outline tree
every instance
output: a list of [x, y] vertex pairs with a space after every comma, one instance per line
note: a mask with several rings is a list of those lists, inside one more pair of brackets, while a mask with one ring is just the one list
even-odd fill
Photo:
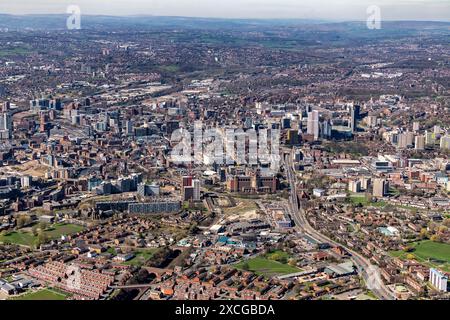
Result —
[[441, 242], [441, 236], [438, 234], [433, 234], [435, 235], [431, 236], [430, 240], [434, 242]]
[[43, 230], [40, 230], [37, 238], [37, 244], [38, 246], [43, 244], [47, 242], [48, 241], [48, 237]]
[[17, 218], [17, 226], [19, 229], [25, 226], [31, 222], [31, 218], [29, 216], [25, 215], [22, 215]]
[[428, 232], [426, 228], [422, 228], [420, 232], [420, 237], [421, 239], [425, 239], [428, 238]]
[[270, 260], [279, 261], [281, 259], [281, 255], [278, 253], [272, 253], [274, 254], [270, 254], [269, 257]]
[[290, 260], [289, 258], [288, 264], [295, 267], [297, 264], [297, 263], [296, 259], [291, 258]]
[[281, 256], [277, 261], [283, 264], [286, 264], [287, 262], [288, 261], [286, 256]]
[[40, 229], [43, 231], [47, 229], [48, 227], [48, 223], [43, 221], [40, 223]]
[[449, 227], [450, 227], [450, 218], [446, 218], [443, 222], [443, 225]]
[[448, 230], [448, 229], [445, 225], [441, 225], [439, 228], [439, 233], [441, 234], [445, 234]]
[[313, 287], [312, 283], [308, 282], [305, 282], [304, 285], [304, 290], [308, 292], [312, 290], [312, 285]]
[[26, 225], [29, 219], [26, 219], [29, 217], [22, 215], [17, 218], [17, 226], [19, 229], [23, 227], [25, 225]]
[[127, 284], [143, 284], [148, 283], [152, 280], [151, 279], [149, 272], [146, 269], [140, 268], [138, 272], [136, 272], [134, 276], [128, 281], [127, 280]]
[[189, 234], [193, 235], [194, 234], [199, 230], [198, 227], [197, 223], [195, 222], [191, 224], [189, 228]]
[[249, 271], [250, 270], [250, 266], [249, 266], [248, 262], [244, 262], [242, 265], [242, 269], [246, 271]]
[[38, 235], [39, 225], [36, 224], [34, 225], [33, 226], [31, 230], [32, 230], [32, 234], [35, 236], [36, 236]]

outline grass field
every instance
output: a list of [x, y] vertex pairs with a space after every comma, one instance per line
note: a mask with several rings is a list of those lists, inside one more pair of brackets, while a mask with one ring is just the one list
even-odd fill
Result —
[[[415, 210], [418, 209], [410, 206], [394, 204], [391, 204], [385, 201], [380, 201], [372, 202], [368, 201], [368, 200], [365, 195], [358, 194], [356, 193], [352, 193], [348, 199], [349, 202], [356, 205], [360, 204], [363, 206], [370, 206], [380, 208], [384, 208], [388, 206], [394, 208], [398, 208], [410, 210]], [[395, 192], [391, 190], [392, 191], [390, 191], [393, 195]]]
[[161, 70], [166, 72], [173, 73], [178, 72], [180, 70], [180, 66], [179, 66], [175, 64], [171, 64], [173, 65], [169, 65], [163, 66], [160, 68]]
[[[256, 257], [239, 263], [234, 266], [237, 268], [243, 270], [245, 265], [248, 265], [248, 271], [251, 271], [259, 275], [263, 275], [267, 277], [271, 277], [275, 276], [288, 274], [292, 273], [301, 272], [302, 270], [296, 267], [290, 265], [286, 263], [279, 262], [281, 260], [287, 261], [289, 258], [289, 254], [283, 251], [277, 250], [269, 253], [264, 256]], [[278, 262], [274, 259], [280, 260]]]
[[125, 265], [141, 266], [145, 264], [146, 261], [150, 259], [157, 250], [158, 249], [143, 249], [135, 252], [135, 257], [132, 259], [123, 263]]
[[64, 300], [68, 297], [61, 292], [57, 292], [50, 289], [41, 289], [41, 290], [29, 293], [27, 293], [18, 297], [12, 298], [12, 300]]
[[32, 234], [31, 233], [19, 232], [12, 232], [7, 235], [1, 235], [0, 238], [0, 242], [7, 242], [20, 245], [28, 246], [32, 246], [35, 242], [37, 238]]
[[[30, 232], [20, 231], [15, 231], [5, 235], [0, 235], [0, 242], [8, 242], [21, 245], [27, 246], [31, 246], [35, 245], [37, 241], [37, 237]], [[82, 231], [85, 227], [73, 224], [69, 224], [60, 223], [50, 226], [44, 233], [51, 239], [57, 239], [63, 235], [68, 235], [76, 233]]]
[[435, 267], [443, 270], [450, 273], [450, 244], [435, 242], [428, 240], [411, 244], [415, 251], [409, 252], [401, 251], [392, 251], [389, 253], [393, 256], [398, 257], [405, 260], [408, 254], [412, 254], [417, 261], [431, 267]]
[[373, 202], [369, 202], [365, 196], [353, 195], [351, 195], [349, 199], [349, 201], [353, 204], [357, 205], [360, 204], [364, 206], [385, 207], [387, 205], [387, 203], [383, 201]]
[[85, 229], [84, 228], [84, 227], [79, 225], [71, 224], [55, 224], [48, 229], [47, 228], [46, 233], [50, 238], [55, 239], [60, 237], [63, 235], [68, 235], [77, 233]]
[[6, 57], [18, 55], [25, 55], [30, 53], [30, 50], [26, 48], [18, 47], [15, 48], [3, 49], [0, 50], [0, 57]]
[[243, 269], [245, 263], [247, 263], [249, 268], [248, 269], [253, 272], [259, 275], [263, 275], [267, 277], [270, 277], [298, 272], [302, 271], [301, 269], [285, 264], [276, 261], [270, 260], [264, 257], [257, 257], [240, 263], [236, 265], [236, 268]]

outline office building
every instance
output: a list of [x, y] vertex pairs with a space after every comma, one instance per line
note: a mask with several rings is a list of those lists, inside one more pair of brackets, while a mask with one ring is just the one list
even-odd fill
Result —
[[376, 197], [382, 197], [386, 196], [389, 192], [389, 182], [384, 179], [375, 179], [373, 183], [373, 196]]
[[57, 98], [56, 99], [50, 100], [49, 103], [49, 109], [56, 110], [62, 110], [62, 106], [61, 99]]
[[358, 132], [357, 131], [357, 124], [360, 114], [360, 106], [358, 105], [354, 105], [350, 107], [350, 111], [351, 117], [350, 122], [350, 126], [352, 133]]
[[157, 185], [149, 185], [142, 183], [137, 186], [137, 192], [139, 196], [144, 197], [155, 196], [159, 196], [160, 194], [160, 187]]
[[193, 179], [193, 201], [200, 201], [201, 197], [201, 184], [199, 179], [195, 179], [194, 181]]
[[449, 150], [450, 148], [450, 135], [446, 135], [446, 136], [441, 137], [440, 142], [440, 149], [447, 150]]
[[354, 193], [358, 193], [361, 192], [361, 181], [349, 181], [349, 191]]
[[282, 121], [282, 129], [290, 129], [291, 127], [291, 119], [289, 118], [284, 118]]
[[434, 145], [436, 141], [435, 136], [435, 134], [431, 132], [427, 131], [425, 133], [425, 141], [426, 145]]
[[287, 139], [287, 144], [292, 145], [298, 145], [300, 142], [300, 138], [297, 130], [288, 130], [287, 135], [286, 141]]
[[192, 186], [185, 186], [184, 185], [182, 194], [183, 198], [183, 201], [192, 201], [194, 197], [194, 187]]
[[125, 134], [130, 136], [133, 135], [134, 131], [133, 128], [134, 130], [133, 122], [131, 120], [127, 120], [125, 123]]
[[318, 140], [319, 138], [319, 112], [316, 110], [313, 111], [308, 113], [307, 126], [307, 133], [308, 135], [312, 135], [314, 138], [314, 140]]
[[11, 116], [9, 112], [4, 112], [0, 113], [0, 138], [3, 140], [9, 139], [11, 138], [12, 128], [12, 123]]
[[139, 203], [129, 203], [128, 210], [130, 214], [150, 214], [155, 213], [153, 214], [164, 213], [173, 213], [177, 212], [181, 210], [181, 205], [179, 201], [153, 201], [155, 202]]
[[327, 139], [331, 138], [332, 134], [332, 128], [331, 121], [328, 119], [321, 123], [321, 137]]
[[193, 177], [191, 176], [183, 176], [182, 179], [182, 187], [191, 186], [192, 186]]
[[425, 136], [421, 135], [415, 137], [415, 149], [418, 150], [424, 150], [425, 146]]
[[10, 103], [9, 101], [5, 101], [2, 106], [2, 112], [8, 112], [10, 109]]
[[448, 290], [448, 277], [438, 270], [431, 268], [430, 271], [429, 276], [430, 282], [433, 286], [433, 287], [442, 292], [447, 292]]

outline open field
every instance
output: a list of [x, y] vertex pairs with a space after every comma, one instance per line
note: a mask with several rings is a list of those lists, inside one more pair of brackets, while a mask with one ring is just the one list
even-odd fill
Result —
[[301, 269], [285, 264], [262, 257], [257, 257], [240, 263], [236, 265], [236, 268], [243, 270], [244, 265], [247, 263], [249, 268], [247, 269], [259, 275], [263, 275], [267, 277], [271, 277], [279, 275], [283, 275], [302, 271]]
[[16, 48], [11, 48], [1, 49], [0, 52], [0, 57], [6, 57], [20, 55], [26, 55], [30, 53], [30, 51], [28, 48], [22, 47], [14, 47]]
[[[32, 246], [36, 244], [37, 240], [37, 236], [34, 236], [31, 232], [21, 231], [14, 231], [8, 234], [0, 236], [0, 242], [7, 242], [20, 245], [28, 246]], [[63, 235], [68, 235], [76, 233], [82, 231], [85, 227], [73, 224], [69, 224], [60, 223], [50, 226], [44, 233], [51, 239], [57, 239]]]
[[77, 233], [85, 229], [84, 228], [84, 227], [79, 225], [71, 224], [56, 224], [51, 227], [44, 232], [51, 238], [54, 239], [61, 237], [63, 235], [68, 235]]
[[387, 205], [387, 203], [383, 201], [373, 202], [369, 202], [365, 196], [363, 195], [358, 195], [354, 194], [356, 195], [352, 195], [348, 198], [351, 203], [356, 205], [361, 204], [362, 206], [366, 206], [383, 207]]
[[135, 251], [135, 257], [132, 259], [123, 263], [125, 265], [141, 266], [145, 264], [145, 262], [149, 260], [157, 250], [158, 249], [141, 249], [143, 250], [139, 250]]
[[414, 251], [410, 252], [401, 251], [391, 251], [390, 254], [401, 259], [405, 259], [410, 254], [414, 256], [414, 259], [423, 264], [431, 267], [435, 267], [444, 271], [450, 272], [450, 244], [435, 242], [428, 240], [412, 244]]
[[19, 232], [14, 231], [6, 235], [0, 235], [0, 242], [7, 242], [20, 245], [28, 246], [32, 246], [35, 242], [37, 238], [32, 234], [31, 233]]
[[396, 208], [410, 210], [417, 210], [417, 208], [410, 206], [396, 204], [392, 204], [386, 201], [374, 201], [370, 202], [366, 197], [365, 195], [356, 194], [352, 194], [348, 199], [349, 202], [356, 205], [369, 206], [380, 208], [384, 208], [389, 206], [391, 208]]
[[17, 173], [16, 174], [30, 175], [34, 177], [43, 178], [48, 169], [46, 166], [42, 165], [36, 160], [33, 160], [19, 165], [9, 166], [4, 167], [4, 171], [11, 174]]
[[268, 254], [264, 256], [256, 257], [239, 263], [234, 266], [237, 268], [243, 270], [248, 266], [248, 271], [251, 271], [259, 275], [263, 275], [267, 277], [271, 277], [275, 276], [288, 274], [292, 273], [301, 272], [302, 270], [298, 268], [285, 263], [279, 262], [274, 259], [287, 261], [289, 255], [282, 251], [277, 250]]
[[237, 198], [235, 199], [236, 203], [236, 206], [232, 207], [224, 208], [223, 213], [228, 216], [231, 220], [233, 217], [240, 218], [252, 218], [256, 216], [257, 214], [258, 207], [254, 200], [249, 199]]
[[24, 294], [20, 296], [12, 298], [11, 300], [66, 300], [67, 296], [60, 292], [53, 291], [52, 289], [41, 289], [41, 290]]

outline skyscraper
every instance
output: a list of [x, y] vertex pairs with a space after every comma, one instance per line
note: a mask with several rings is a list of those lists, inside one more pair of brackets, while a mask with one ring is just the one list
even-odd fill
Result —
[[415, 137], [415, 149], [418, 150], [424, 150], [425, 146], [425, 136], [421, 135]]
[[9, 101], [5, 101], [2, 106], [2, 112], [8, 112], [10, 109], [10, 103]]
[[11, 137], [12, 125], [11, 116], [9, 112], [4, 112], [0, 113], [0, 139], [10, 139]]
[[191, 186], [192, 186], [192, 182], [193, 178], [192, 176], [183, 176], [182, 179], [182, 187]]
[[287, 135], [287, 143], [290, 145], [298, 145], [300, 142], [300, 138], [297, 130], [288, 130]]
[[194, 190], [193, 191], [193, 200], [196, 201], [200, 201], [200, 195], [201, 197], [200, 188], [201, 184], [199, 179], [196, 179], [192, 181]]
[[389, 182], [384, 179], [375, 179], [373, 185], [373, 196], [376, 197], [383, 197], [387, 195], [389, 191]]
[[133, 135], [133, 121], [131, 120], [126, 120], [125, 125], [125, 131], [126, 135]]
[[446, 149], [446, 150], [450, 149], [450, 135], [446, 135], [446, 136], [441, 137], [440, 142], [440, 148], [442, 149]]
[[406, 149], [407, 147], [407, 137], [405, 133], [402, 133], [398, 135], [398, 140], [397, 144], [398, 148], [402, 149]]
[[401, 149], [405, 149], [409, 146], [412, 146], [414, 141], [414, 136], [413, 132], [404, 132], [398, 135], [398, 147]]
[[322, 137], [327, 139], [331, 137], [332, 135], [332, 127], [331, 122], [328, 118], [327, 120], [323, 121], [323, 123], [321, 123], [321, 135]]
[[432, 132], [426, 131], [425, 134], [425, 143], [428, 145], [434, 145], [436, 140], [435, 141], [435, 136]]
[[[186, 201], [192, 201], [190, 200], [198, 201], [194, 199], [195, 193], [195, 188], [194, 181], [192, 176], [183, 176], [182, 179], [182, 192], [183, 200]], [[200, 193], [200, 186], [198, 181], [198, 193]], [[198, 195], [198, 198], [200, 198], [200, 195]]]
[[312, 135], [314, 136], [314, 140], [318, 140], [319, 138], [319, 113], [317, 110], [313, 110], [313, 111], [308, 113], [307, 128], [307, 134]]
[[448, 277], [443, 273], [436, 269], [432, 268], [430, 270], [429, 277], [431, 284], [438, 290], [442, 292], [444, 292], [448, 291]]
[[350, 125], [350, 126], [352, 133], [356, 132], [357, 130], [357, 120], [359, 119], [360, 113], [360, 106], [358, 105], [354, 105], [350, 107], [351, 118]]

